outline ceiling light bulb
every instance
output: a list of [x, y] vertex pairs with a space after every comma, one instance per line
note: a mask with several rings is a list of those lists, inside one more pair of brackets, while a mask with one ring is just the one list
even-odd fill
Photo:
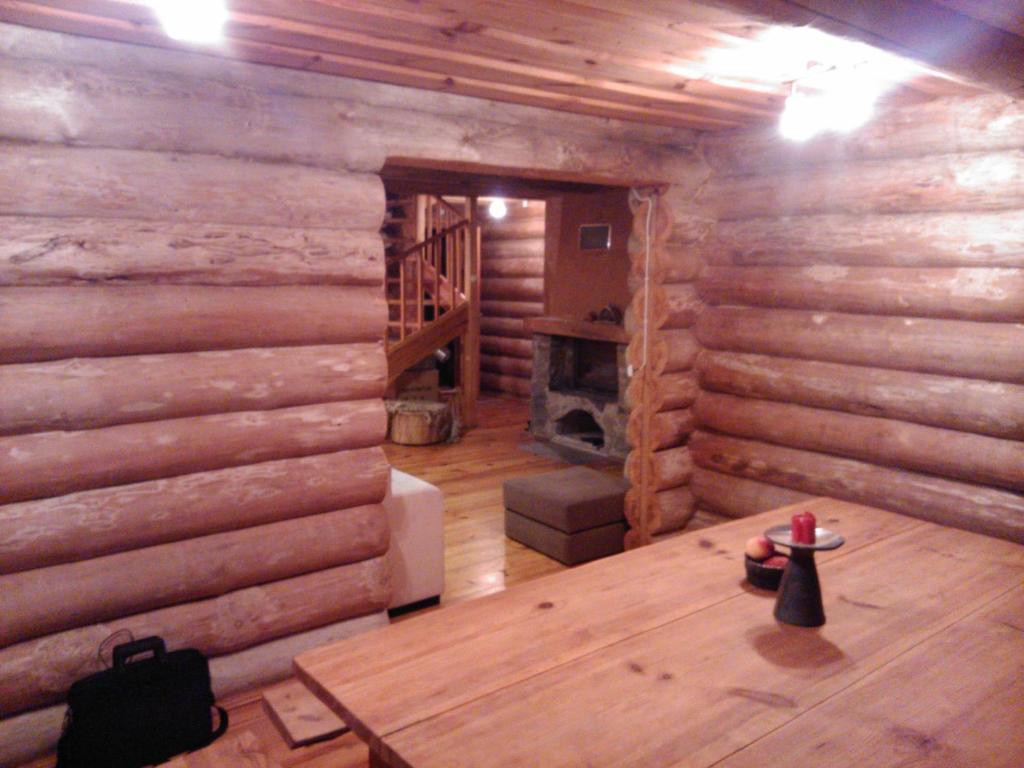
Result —
[[871, 118], [877, 98], [885, 88], [870, 77], [855, 70], [835, 77], [825, 98], [830, 129], [840, 132], [850, 132], [862, 126]]
[[802, 94], [794, 94], [787, 98], [784, 110], [779, 120], [779, 131], [785, 138], [795, 141], [803, 141], [810, 138], [825, 128], [825, 122], [827, 118], [827, 106], [821, 97], [813, 97]]
[[491, 218], [496, 219], [501, 219], [505, 217], [508, 211], [506, 203], [503, 199], [495, 199], [489, 204], [488, 212]]
[[156, 13], [168, 36], [179, 41], [195, 43], [215, 43], [222, 39], [223, 27], [228, 18], [228, 12], [223, 0], [150, 0], [150, 4]]
[[856, 96], [851, 94], [843, 96], [837, 94], [827, 99], [830, 116], [830, 127], [837, 132], [850, 132], [864, 125], [872, 116], [874, 109], [874, 99]]

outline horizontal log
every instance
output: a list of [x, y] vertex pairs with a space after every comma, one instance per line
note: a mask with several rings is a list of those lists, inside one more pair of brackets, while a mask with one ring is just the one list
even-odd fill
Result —
[[533, 360], [533, 342], [529, 339], [519, 339], [481, 335], [481, 352], [485, 354], [508, 357], [515, 357]]
[[900, 420], [1024, 441], [1024, 386], [1005, 383], [757, 355], [704, 351], [697, 362], [701, 386], [705, 389], [749, 397], [788, 402], [864, 415]]
[[650, 350], [646, 360], [643, 351], [644, 334], [640, 331], [634, 334], [627, 348], [627, 361], [637, 372], [645, 363], [649, 365], [652, 375], [661, 375], [665, 373], [675, 373], [691, 369], [700, 350], [700, 346], [694, 333], [689, 330], [679, 329], [673, 330], [653, 331], [650, 340]]
[[1024, 543], [1024, 497], [1010, 492], [818, 453], [697, 431], [691, 438], [689, 448], [698, 466], [719, 472], [757, 480], [814, 495], [827, 496], [890, 510], [934, 522]]
[[651, 286], [650, 292], [644, 286], [635, 291], [625, 314], [625, 328], [632, 333], [643, 327], [645, 314], [648, 320], [648, 327], [670, 329], [689, 328], [694, 324], [703, 307], [703, 303], [694, 284], [663, 284]]
[[955, 154], [861, 163], [840, 168], [816, 168], [772, 173], [763, 176], [714, 177], [703, 190], [701, 202], [725, 220], [782, 215], [828, 213], [859, 214], [888, 213], [918, 213], [930, 211], [996, 211], [1024, 208], [1024, 187], [1019, 181], [1024, 175], [1024, 150], [987, 153]]
[[694, 329], [702, 345], [710, 349], [755, 353], [1008, 382], [1024, 383], [1024, 325], [931, 319], [917, 319], [821, 313], [787, 310], [747, 309], [718, 307], [705, 310]]
[[673, 243], [667, 243], [662, 247], [663, 281], [667, 283], [687, 282], [695, 280], [700, 276], [705, 262], [702, 246], [692, 245], [681, 246]]
[[694, 412], [700, 424], [723, 433], [799, 448], [855, 458], [886, 466], [894, 466], [984, 485], [994, 485], [1024, 491], [1024, 443], [888, 419], [844, 413], [799, 405], [702, 392], [695, 403]]
[[689, 488], [680, 487], [652, 494], [652, 505], [653, 509], [651, 535], [659, 535], [683, 529], [696, 513], [696, 499]]
[[704, 273], [699, 284], [700, 297], [710, 304], [739, 304], [755, 306], [851, 312], [871, 314], [1014, 322], [1024, 321], [1024, 270], [1007, 268], [931, 268], [911, 269], [818, 265], [803, 267], [712, 267]]
[[535, 277], [544, 278], [544, 257], [489, 258], [485, 250], [481, 268], [481, 273], [484, 279], [496, 277], [510, 278], [527, 277]]
[[643, 379], [639, 376], [631, 377], [626, 393], [626, 402], [631, 410], [646, 406], [656, 413], [663, 411], [687, 408], [694, 402], [700, 390], [697, 374], [694, 370], [680, 373], [666, 374], [651, 377], [647, 403], [644, 404], [642, 391]]
[[645, 517], [644, 526], [652, 536], [683, 529], [696, 512], [696, 500], [688, 488], [680, 487], [661, 492], [651, 493], [648, 498], [648, 508], [642, 512], [640, 508], [640, 495], [638, 489], [633, 488], [628, 491], [625, 498], [625, 516], [630, 527], [634, 530], [641, 527], [641, 516]]
[[483, 317], [497, 317], [522, 318], [540, 316], [544, 314], [543, 302], [521, 301], [482, 301], [481, 306], [481, 312]]
[[704, 172], [695, 153], [678, 151], [695, 143], [695, 134], [627, 121], [590, 117], [513, 104], [494, 103], [482, 115], [478, 98], [395, 86], [216, 58], [206, 61], [187, 52], [117, 44], [8, 26], [3, 47], [8, 59], [25, 59], [23, 69], [34, 76], [49, 62], [50, 78], [11, 82], [2, 95], [11, 97], [0, 110], [2, 134], [25, 139], [240, 155], [379, 171], [387, 156], [421, 156], [516, 167], [573, 171], [594, 181], [683, 176], [687, 165]]
[[351, 285], [382, 286], [384, 275], [384, 250], [379, 232], [372, 230], [312, 229], [162, 222], [156, 223], [119, 219], [52, 218], [1, 216], [0, 221], [0, 286], [97, 284], [102, 283], [160, 283], [198, 285]]
[[237, 694], [248, 693], [294, 675], [293, 660], [297, 655], [322, 646], [332, 644], [364, 632], [380, 629], [389, 625], [389, 619], [386, 610], [346, 619], [258, 644], [240, 651], [216, 657], [210, 660], [211, 686], [217, 700]]
[[3, 215], [127, 219], [164, 222], [226, 224], [335, 229], [371, 230], [381, 226], [385, 201], [382, 180], [375, 174], [341, 173], [318, 168], [241, 160], [217, 156], [108, 149], [90, 149], [49, 144], [28, 145], [5, 142], [0, 143], [0, 211]]
[[42, 431], [94, 429], [119, 424], [245, 410], [266, 410], [309, 404], [382, 397], [386, 378], [386, 360], [381, 343], [360, 344], [260, 349], [101, 358], [79, 358], [58, 361], [0, 366], [0, 400], [5, 404], [0, 414], [0, 435]]
[[[386, 611], [381, 612], [345, 620], [257, 645], [239, 652], [217, 657], [209, 662], [212, 689], [217, 700], [261, 688], [292, 675], [292, 659], [298, 654], [389, 625]], [[20, 765], [45, 754], [55, 752], [67, 707], [57, 705], [17, 715], [0, 721], [0, 765]]]
[[721, 222], [706, 249], [709, 263], [726, 266], [813, 266], [825, 263], [853, 266], [931, 267], [1024, 267], [1024, 210], [994, 212], [856, 215], [830, 215], [766, 218]]
[[732, 517], [743, 517], [780, 508], [815, 498], [815, 496], [775, 485], [754, 480], [721, 473], [695, 466], [690, 484], [690, 489], [699, 503], [718, 513]]
[[532, 376], [533, 365], [531, 360], [499, 356], [482, 355], [480, 359], [481, 363], [481, 370], [491, 373], [510, 375], [528, 379]]
[[[528, 274], [543, 276], [543, 264], [545, 253], [545, 242], [542, 236], [541, 238], [506, 240], [483, 240], [482, 245], [482, 261], [484, 269], [496, 262], [503, 262], [512, 260], [530, 262], [533, 269]], [[539, 272], [534, 268], [539, 261], [541, 268]]]
[[27, 712], [0, 720], [0, 765], [9, 766], [20, 766], [40, 757], [54, 755], [63, 728], [67, 707], [63, 705], [56, 705]]
[[311, 286], [250, 287], [172, 286], [149, 285], [143, 286], [51, 287], [0, 288], [0, 363], [32, 362], [73, 357], [112, 356], [258, 347], [334, 344], [377, 341], [383, 336], [387, 313], [382, 293], [378, 288]]
[[[682, 445], [695, 428], [695, 419], [690, 408], [670, 410], [652, 414], [650, 421], [650, 432], [648, 439], [652, 450], [658, 451]], [[640, 447], [642, 440], [644, 408], [632, 410], [627, 427], [627, 438], [631, 446]]]
[[856, 131], [839, 137], [832, 133], [803, 142], [783, 141], [774, 127], [763, 130], [731, 132], [727, 134], [705, 134], [701, 145], [703, 157], [715, 170], [736, 174], [756, 173], [817, 164], [839, 164], [868, 159], [880, 159], [990, 150], [1015, 149], [1024, 145], [1024, 107], [1021, 102], [1002, 95], [991, 94], [971, 98], [945, 99], [913, 104], [881, 114]]
[[159, 635], [170, 648], [194, 647], [211, 657], [240, 651], [257, 644], [387, 608], [389, 597], [387, 558], [381, 557], [239, 590], [219, 597], [187, 603], [38, 638], [0, 649], [0, 717], [62, 701], [71, 682], [99, 670], [97, 647], [116, 632], [129, 632], [136, 638]]
[[480, 332], [489, 336], [494, 336], [527, 339], [532, 339], [532, 333], [526, 329], [523, 319], [519, 318], [482, 317], [480, 320]]
[[528, 301], [532, 302], [541, 301], [544, 295], [544, 281], [543, 277], [531, 278], [505, 278], [493, 277], [488, 279], [481, 280], [481, 295], [484, 300], [517, 301]]
[[692, 458], [686, 446], [651, 453], [645, 466], [646, 476], [641, 476], [641, 452], [636, 450], [630, 452], [624, 469], [625, 475], [632, 485], [638, 488], [645, 485], [654, 491], [661, 491], [688, 485], [693, 468]]
[[669, 329], [689, 328], [694, 325], [700, 313], [703, 309], [703, 305], [695, 284], [678, 284], [666, 283], [661, 286], [661, 290], [664, 297], [666, 314], [665, 319], [661, 327]]
[[494, 220], [482, 215], [483, 226], [482, 233], [485, 252], [491, 244], [500, 241], [543, 239], [545, 235], [545, 207], [543, 202], [537, 201], [531, 201], [530, 206], [527, 210], [532, 213], [527, 216], [509, 216], [500, 220]]
[[386, 511], [379, 505], [368, 505], [194, 538], [0, 577], [0, 610], [6, 618], [0, 628], [0, 647], [45, 635], [176, 604], [217, 596], [257, 584], [276, 581], [384, 555], [389, 539]]
[[511, 375], [503, 375], [482, 371], [480, 375], [481, 388], [485, 390], [502, 392], [525, 398], [531, 396], [531, 384], [530, 379]]
[[101, 487], [107, 487], [266, 461], [376, 446], [384, 441], [387, 418], [381, 399], [373, 399], [262, 411], [241, 412], [108, 427], [101, 429], [66, 433], [50, 432], [0, 438], [0, 475], [6, 479], [0, 489], [0, 504], [49, 497]]
[[52, 498], [0, 505], [0, 573], [9, 573], [57, 565], [175, 541], [380, 502], [385, 496], [390, 470], [382, 449], [376, 447], [281, 460], [75, 493]]

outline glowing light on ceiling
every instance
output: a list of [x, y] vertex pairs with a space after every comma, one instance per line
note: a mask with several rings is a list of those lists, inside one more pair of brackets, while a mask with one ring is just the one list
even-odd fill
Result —
[[503, 199], [497, 198], [491, 202], [488, 208], [488, 212], [491, 218], [496, 219], [502, 219], [507, 215], [508, 211], [507, 205]]
[[871, 117], [876, 101], [884, 93], [917, 73], [917, 64], [859, 42], [833, 36], [809, 27], [770, 27], [753, 39], [737, 39], [730, 47], [709, 50], [704, 63], [707, 78], [720, 82], [727, 80], [740, 84], [789, 84], [791, 88], [779, 125], [780, 133], [793, 140], [804, 140], [824, 131], [847, 132], [861, 126]]
[[179, 41], [195, 43], [216, 43], [222, 39], [224, 25], [228, 18], [228, 13], [224, 0], [148, 0], [169, 37]]

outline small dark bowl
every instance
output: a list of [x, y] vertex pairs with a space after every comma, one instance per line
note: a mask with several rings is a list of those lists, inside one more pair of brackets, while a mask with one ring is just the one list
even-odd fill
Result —
[[762, 589], [774, 591], [778, 590], [785, 568], [770, 567], [762, 565], [761, 562], [754, 560], [745, 554], [745, 561], [746, 573], [748, 582], [754, 586]]

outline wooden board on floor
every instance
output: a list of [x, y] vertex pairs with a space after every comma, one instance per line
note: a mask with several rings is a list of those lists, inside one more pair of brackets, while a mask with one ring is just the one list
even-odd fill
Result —
[[262, 697], [265, 710], [291, 748], [294, 748], [333, 738], [342, 734], [347, 728], [342, 720], [335, 714], [298, 680], [292, 679], [264, 690]]

